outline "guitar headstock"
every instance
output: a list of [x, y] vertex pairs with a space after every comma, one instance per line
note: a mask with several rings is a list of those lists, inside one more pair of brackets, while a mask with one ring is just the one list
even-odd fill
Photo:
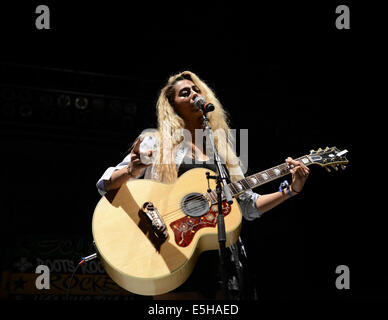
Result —
[[326, 147], [323, 151], [320, 147], [317, 151], [311, 149], [309, 157], [312, 163], [317, 164], [321, 166], [326, 168], [326, 170], [330, 172], [330, 166], [337, 171], [339, 165], [343, 170], [347, 167], [344, 165], [350, 162], [346, 159], [346, 155], [349, 151], [345, 149], [341, 151], [335, 147]]

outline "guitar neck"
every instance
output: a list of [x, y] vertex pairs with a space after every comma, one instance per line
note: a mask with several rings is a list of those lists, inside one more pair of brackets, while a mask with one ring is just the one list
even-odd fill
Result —
[[[252, 175], [238, 181], [228, 184], [233, 197], [235, 197], [242, 193], [246, 191], [257, 187], [269, 182], [277, 179], [290, 173], [289, 171], [290, 169], [286, 163], [284, 163], [279, 165]], [[308, 155], [298, 158], [294, 160], [300, 161], [307, 166], [313, 163]]]
[[[290, 169], [287, 163], [282, 163], [282, 164], [244, 178], [238, 181], [228, 184], [230, 190], [233, 197], [235, 197], [248, 190], [253, 189], [267, 183], [282, 177], [290, 173]], [[343, 165], [349, 163], [345, 156], [349, 151], [345, 149], [341, 151], [335, 147], [326, 147], [323, 151], [320, 147], [317, 151], [311, 150], [310, 155], [306, 155], [294, 160], [301, 161], [304, 165], [308, 166], [312, 164], [317, 164], [325, 168], [329, 171], [328, 165], [337, 170], [339, 164], [343, 170], [347, 167]], [[208, 198], [211, 200], [212, 204], [217, 203], [218, 199], [216, 192], [214, 190], [208, 193]], [[225, 198], [222, 193], [222, 198]]]

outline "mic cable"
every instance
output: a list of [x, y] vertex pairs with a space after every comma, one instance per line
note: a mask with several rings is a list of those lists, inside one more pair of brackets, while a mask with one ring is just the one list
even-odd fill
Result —
[[70, 289], [72, 281], [77, 270], [82, 264], [86, 262], [94, 259], [97, 258], [97, 253], [94, 253], [90, 255], [85, 257], [82, 257], [80, 261], [74, 269], [70, 279], [70, 281], [67, 288], [66, 292], [66, 296], [65, 300], [68, 301], [69, 297]]

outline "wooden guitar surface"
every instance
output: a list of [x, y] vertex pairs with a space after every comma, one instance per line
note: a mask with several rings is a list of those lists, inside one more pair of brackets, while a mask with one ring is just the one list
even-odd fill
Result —
[[[192, 217], [185, 214], [182, 210], [182, 202], [187, 195], [194, 194], [194, 198], [207, 194], [207, 186], [206, 172], [215, 173], [207, 169], [197, 168], [188, 171], [184, 174], [173, 184], [165, 184], [146, 179], [132, 180], [123, 185], [113, 197], [102, 197], [95, 208], [92, 224], [93, 236], [103, 264], [107, 272], [114, 281], [122, 287], [131, 292], [143, 295], [155, 295], [168, 292], [179, 286], [188, 278], [194, 267], [198, 256], [202, 251], [218, 249], [218, 245], [216, 218], [218, 212], [216, 204], [211, 206], [207, 213], [198, 217]], [[227, 238], [226, 247], [237, 241], [240, 231], [242, 214], [235, 198], [231, 207], [224, 203], [225, 226]], [[155, 235], [148, 220], [142, 210], [143, 204], [150, 201], [157, 208], [167, 227], [168, 237], [164, 242]], [[215, 189], [215, 182], [211, 179], [210, 184], [211, 190]]]

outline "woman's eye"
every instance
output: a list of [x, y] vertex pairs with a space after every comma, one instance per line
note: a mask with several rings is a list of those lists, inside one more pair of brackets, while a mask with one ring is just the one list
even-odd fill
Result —
[[[190, 95], [191, 91], [192, 90], [186, 90], [182, 91], [180, 95], [184, 97], [188, 97]], [[200, 92], [199, 88], [195, 88], [197, 87], [191, 89], [197, 93], [201, 93]]]

